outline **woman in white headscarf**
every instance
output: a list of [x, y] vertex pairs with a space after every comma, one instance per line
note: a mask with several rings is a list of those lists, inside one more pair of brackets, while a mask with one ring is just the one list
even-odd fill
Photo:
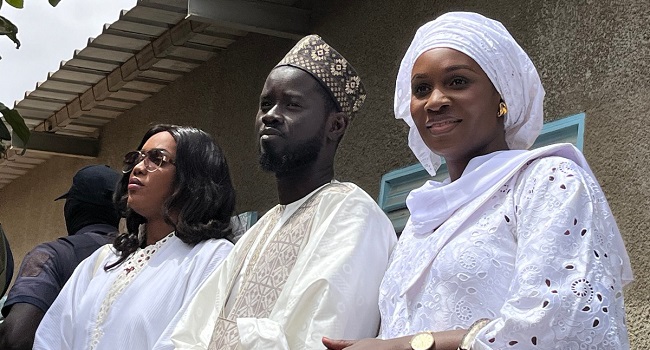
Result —
[[580, 151], [568, 143], [528, 151], [542, 127], [544, 91], [533, 63], [500, 22], [472, 13], [455, 12], [443, 15], [419, 28], [401, 64], [396, 84], [395, 115], [410, 126], [409, 145], [426, 170], [433, 176], [444, 157], [449, 171], [449, 179], [441, 183], [430, 181], [409, 195], [407, 202], [411, 215], [393, 255], [380, 289], [381, 328], [379, 338], [356, 341], [322, 339], [329, 349], [551, 349], [629, 349], [622, 289], [632, 278], [632, 272], [622, 239], [603, 192]]

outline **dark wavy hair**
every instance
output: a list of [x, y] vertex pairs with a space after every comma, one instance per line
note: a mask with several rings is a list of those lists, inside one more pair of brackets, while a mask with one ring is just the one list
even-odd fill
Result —
[[[175, 161], [176, 171], [173, 183], [174, 191], [163, 203], [163, 216], [165, 221], [175, 228], [176, 236], [186, 244], [193, 245], [212, 238], [227, 238], [232, 234], [231, 219], [235, 205], [235, 194], [226, 160], [221, 149], [209, 134], [199, 129], [186, 126], [159, 124], [149, 128], [138, 147], [140, 151], [149, 138], [160, 132], [169, 132], [176, 142], [176, 152]], [[146, 246], [146, 238], [142, 241], [138, 238], [139, 226], [146, 223], [146, 219], [127, 206], [129, 173], [123, 175], [117, 186], [113, 199], [121, 216], [126, 218], [126, 232], [118, 235], [113, 246], [118, 252], [119, 260], [105, 267], [107, 271], [119, 265], [138, 249]], [[173, 211], [178, 213], [177, 223], [172, 222], [170, 214]]]

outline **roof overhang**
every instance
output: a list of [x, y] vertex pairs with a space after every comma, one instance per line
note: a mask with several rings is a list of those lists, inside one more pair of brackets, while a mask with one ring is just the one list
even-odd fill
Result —
[[308, 31], [310, 11], [297, 8], [291, 6], [296, 0], [260, 1], [222, 0], [189, 0], [188, 9], [188, 19], [246, 31], [259, 33], [286, 38], [299, 39]]
[[34, 90], [26, 92], [24, 99], [15, 103], [14, 108], [18, 110], [34, 133], [23, 156], [20, 151], [25, 145], [14, 143], [15, 149], [8, 151], [6, 159], [0, 160], [0, 188], [53, 155], [76, 157], [96, 157], [99, 152], [98, 139], [101, 128], [122, 114], [158, 92], [172, 82], [196, 68], [249, 32], [253, 32], [287, 38], [298, 38], [307, 33], [310, 12], [293, 6], [298, 0], [188, 0], [139, 0], [134, 8], [122, 11], [117, 22], [106, 24], [98, 37], [89, 39], [86, 48], [75, 51], [72, 59], [61, 63], [58, 71], [49, 73], [46, 81], [37, 83]]

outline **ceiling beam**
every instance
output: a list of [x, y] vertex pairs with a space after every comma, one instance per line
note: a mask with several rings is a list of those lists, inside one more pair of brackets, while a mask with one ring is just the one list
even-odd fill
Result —
[[[95, 158], [99, 155], [100, 145], [99, 140], [94, 138], [86, 137], [67, 136], [53, 133], [32, 131], [29, 140], [27, 147], [27, 152], [32, 153], [39, 153], [79, 158]], [[23, 150], [25, 147], [24, 143], [16, 136], [12, 134], [12, 147], [17, 153]]]
[[300, 39], [308, 32], [309, 28], [310, 11], [289, 6], [254, 0], [189, 0], [188, 7], [188, 19], [246, 31], [293, 39]]

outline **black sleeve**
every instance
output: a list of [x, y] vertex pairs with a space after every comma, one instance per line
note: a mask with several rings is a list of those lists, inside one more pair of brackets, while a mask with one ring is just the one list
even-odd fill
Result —
[[26, 303], [31, 304], [46, 312], [49, 308], [56, 298], [67, 278], [65, 278], [65, 268], [61, 264], [66, 265], [65, 261], [73, 261], [72, 257], [74, 254], [72, 247], [58, 240], [56, 241], [42, 244], [36, 247], [26, 255], [22, 262], [18, 276], [8, 295], [8, 297], [2, 310], [3, 315], [7, 315], [12, 305], [18, 303]]

